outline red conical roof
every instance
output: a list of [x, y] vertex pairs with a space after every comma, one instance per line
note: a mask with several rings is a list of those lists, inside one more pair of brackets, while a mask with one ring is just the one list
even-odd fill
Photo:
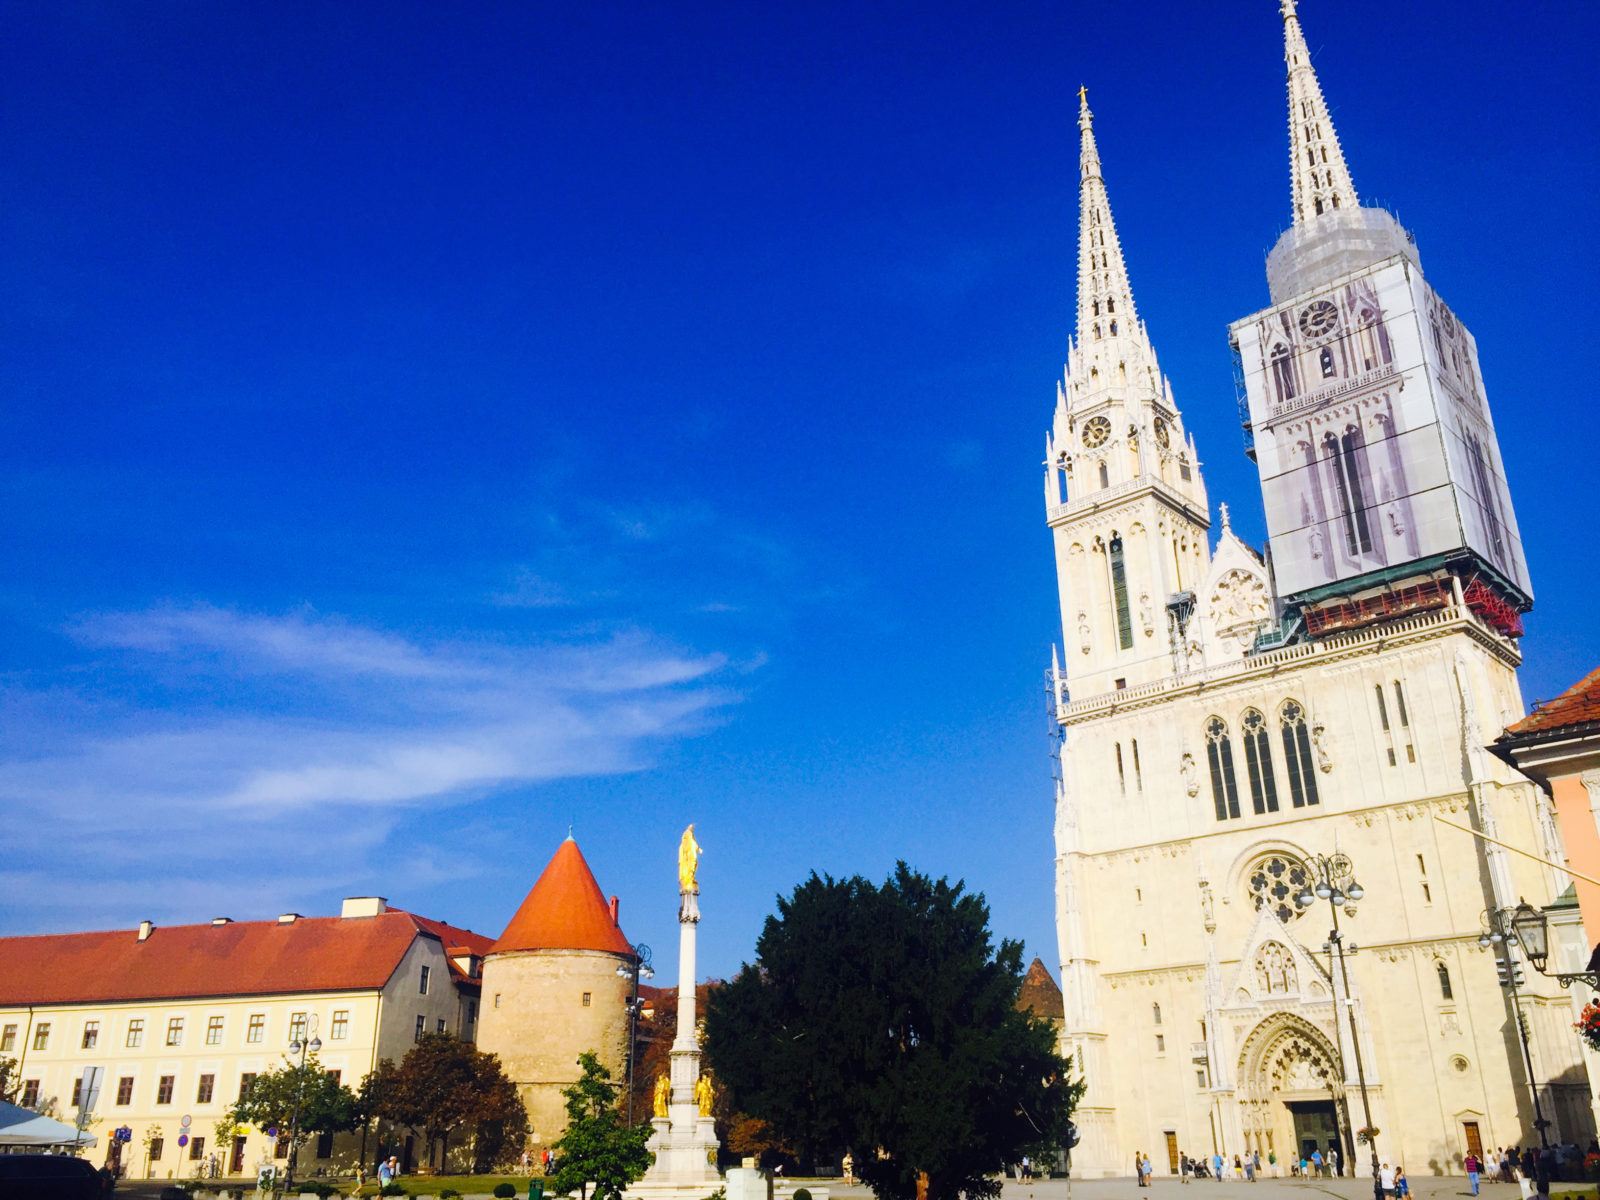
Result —
[[563, 842], [489, 953], [554, 949], [592, 950], [631, 956], [633, 948], [621, 930], [575, 841], [570, 837]]

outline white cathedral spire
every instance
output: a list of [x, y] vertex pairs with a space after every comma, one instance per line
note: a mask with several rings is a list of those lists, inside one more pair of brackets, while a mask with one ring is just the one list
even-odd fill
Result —
[[1309, 51], [1297, 15], [1297, 0], [1282, 0], [1289, 114], [1293, 220], [1297, 226], [1307, 224], [1326, 211], [1357, 208], [1359, 202], [1310, 59]]
[[1080, 348], [1088, 350], [1094, 342], [1116, 337], [1132, 337], [1144, 342], [1143, 331], [1138, 322], [1123, 255], [1113, 221], [1087, 100], [1087, 88], [1080, 87], [1079, 125], [1081, 132], [1080, 175], [1080, 224], [1077, 339]]

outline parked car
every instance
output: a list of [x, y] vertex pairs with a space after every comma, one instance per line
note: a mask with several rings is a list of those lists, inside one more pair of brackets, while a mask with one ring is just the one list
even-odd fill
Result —
[[87, 1161], [65, 1155], [27, 1154], [2, 1154], [0, 1158], [0, 1200], [103, 1200], [111, 1195], [114, 1184], [108, 1173], [103, 1173]]

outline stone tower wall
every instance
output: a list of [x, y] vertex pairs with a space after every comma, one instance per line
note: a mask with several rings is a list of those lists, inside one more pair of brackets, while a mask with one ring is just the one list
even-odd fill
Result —
[[542, 950], [492, 955], [484, 963], [479, 1049], [498, 1055], [507, 1076], [517, 1084], [526, 1106], [536, 1147], [546, 1146], [561, 1136], [566, 1122], [561, 1091], [579, 1078], [577, 1059], [581, 1052], [592, 1049], [620, 1085], [623, 1078], [627, 1025], [626, 1006], [631, 984], [616, 973], [624, 958], [607, 952], [580, 950]]

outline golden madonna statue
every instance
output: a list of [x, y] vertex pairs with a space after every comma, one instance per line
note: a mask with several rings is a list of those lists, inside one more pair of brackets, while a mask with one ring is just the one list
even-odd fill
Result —
[[678, 854], [678, 870], [681, 893], [689, 894], [698, 893], [697, 873], [698, 859], [702, 851], [694, 836], [694, 826], [692, 822], [683, 833]]

